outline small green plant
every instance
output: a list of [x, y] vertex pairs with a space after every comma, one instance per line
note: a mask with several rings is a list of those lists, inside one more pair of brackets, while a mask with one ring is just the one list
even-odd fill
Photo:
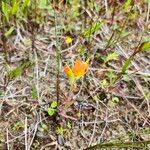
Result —
[[109, 84], [113, 84], [117, 77], [117, 75], [113, 72], [111, 71], [107, 73], [107, 76], [109, 80]]
[[109, 86], [109, 82], [105, 79], [101, 81], [100, 82], [100, 87], [103, 89], [107, 88]]
[[118, 60], [118, 56], [120, 56], [115, 52], [109, 54], [105, 57], [104, 61], [105, 59], [105, 63], [106, 62], [113, 60]]
[[111, 97], [113, 98], [108, 101], [108, 106], [113, 107], [115, 107], [119, 102], [119, 98], [117, 97]]
[[103, 24], [103, 22], [93, 22], [91, 26], [89, 28], [85, 29], [84, 33], [83, 31], [83, 36], [86, 38], [90, 38], [90, 36], [94, 34], [94, 33], [100, 29]]
[[24, 123], [22, 121], [18, 121], [20, 122], [15, 122], [17, 123], [13, 124], [12, 130], [16, 131], [17, 130], [25, 128], [24, 127]]
[[71, 122], [68, 121], [67, 124], [67, 126], [70, 130], [72, 127], [72, 126]]
[[65, 129], [64, 128], [60, 126], [61, 127], [57, 127], [56, 132], [58, 135], [64, 135]]
[[56, 113], [56, 109], [58, 104], [57, 105], [57, 101], [53, 101], [48, 109], [48, 113], [51, 117], [52, 116]]

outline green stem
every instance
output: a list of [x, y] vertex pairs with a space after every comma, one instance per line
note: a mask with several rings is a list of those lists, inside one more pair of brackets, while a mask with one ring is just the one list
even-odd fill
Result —
[[57, 78], [56, 85], [56, 89], [57, 103], [59, 103], [59, 92], [60, 86], [59, 88], [60, 79], [59, 81], [60, 69], [60, 58], [61, 60], [60, 56], [60, 52], [59, 41], [57, 34], [57, 27], [56, 29], [57, 22], [57, 18], [56, 13], [54, 8], [55, 25], [55, 29], [56, 43], [56, 55], [57, 69]]

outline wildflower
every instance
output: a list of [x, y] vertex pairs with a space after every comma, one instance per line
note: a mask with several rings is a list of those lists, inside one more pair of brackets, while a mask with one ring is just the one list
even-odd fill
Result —
[[72, 69], [73, 73], [76, 78], [77, 79], [78, 79], [84, 75], [87, 71], [88, 67], [88, 62], [82, 62], [81, 60], [77, 59]]
[[72, 42], [72, 38], [68, 36], [67, 36], [65, 40], [66, 43], [69, 44]]
[[64, 71], [67, 75], [70, 80], [71, 84], [72, 85], [73, 85], [75, 81], [75, 78], [73, 73], [70, 67], [66, 64], [64, 68]]
[[65, 74], [66, 73], [70, 80], [72, 84], [73, 84], [76, 82], [74, 81], [85, 75], [86, 71], [87, 73], [89, 59], [85, 62], [84, 62], [79, 59], [78, 58], [75, 62], [74, 67], [73, 65], [72, 69], [67, 65], [65, 65], [64, 70]]

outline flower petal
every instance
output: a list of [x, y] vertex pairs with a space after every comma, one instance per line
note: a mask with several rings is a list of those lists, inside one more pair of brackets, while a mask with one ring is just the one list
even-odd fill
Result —
[[78, 79], [86, 73], [88, 67], [88, 63], [86, 62], [82, 62], [81, 60], [77, 59], [72, 69], [73, 72], [75, 77]]
[[66, 64], [64, 68], [64, 71], [67, 75], [70, 80], [70, 82], [72, 85], [75, 81], [75, 78], [73, 73], [70, 67]]

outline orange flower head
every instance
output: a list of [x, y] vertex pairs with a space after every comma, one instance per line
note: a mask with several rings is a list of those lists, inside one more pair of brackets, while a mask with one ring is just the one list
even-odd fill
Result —
[[75, 61], [74, 67], [73, 65], [72, 69], [66, 64], [64, 67], [64, 71], [68, 77], [70, 81], [71, 86], [73, 89], [76, 81], [76, 80], [83, 76], [87, 71], [88, 67], [89, 59], [85, 62], [82, 61], [78, 59]]
[[84, 62], [80, 61], [82, 60], [77, 59], [72, 69], [74, 76], [78, 79], [86, 73], [88, 68], [88, 61]]
[[71, 84], [73, 84], [75, 79], [74, 75], [70, 67], [66, 64], [64, 68], [64, 72], [66, 73], [69, 78], [71, 82]]
[[73, 71], [71, 69], [68, 65], [65, 65], [64, 70], [65, 73], [68, 74]]

